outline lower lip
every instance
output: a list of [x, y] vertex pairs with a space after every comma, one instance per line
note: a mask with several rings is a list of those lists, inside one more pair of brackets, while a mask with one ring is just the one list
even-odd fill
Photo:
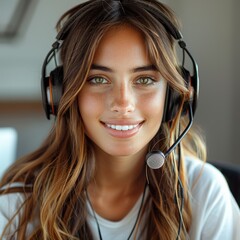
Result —
[[134, 128], [129, 130], [124, 131], [122, 130], [117, 130], [110, 128], [105, 125], [104, 125], [109, 134], [114, 137], [119, 138], [128, 138], [132, 137], [138, 133], [140, 128], [141, 128], [142, 124], [138, 124], [137, 127]]

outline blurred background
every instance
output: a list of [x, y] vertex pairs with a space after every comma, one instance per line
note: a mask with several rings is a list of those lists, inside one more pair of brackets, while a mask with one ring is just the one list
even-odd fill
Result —
[[[239, 27], [240, 19], [240, 0], [164, 0], [163, 2], [171, 6], [181, 21], [183, 35], [189, 49], [198, 63], [200, 72], [200, 96], [195, 121], [203, 130], [206, 136], [208, 151], [208, 161], [227, 162], [234, 164], [240, 164], [240, 160], [238, 152], [240, 131], [240, 122], [239, 99], [240, 81], [239, 77], [240, 35]], [[40, 82], [42, 63], [56, 36], [55, 25], [60, 16], [69, 8], [81, 2], [80, 0], [0, 0], [0, 128], [8, 127], [16, 129], [13, 140], [16, 148], [14, 159], [26, 154], [38, 147], [47, 135], [52, 123], [46, 119], [42, 106]]]

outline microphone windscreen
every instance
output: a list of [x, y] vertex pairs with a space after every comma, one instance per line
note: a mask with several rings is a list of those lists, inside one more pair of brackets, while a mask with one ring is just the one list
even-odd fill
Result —
[[155, 151], [148, 153], [146, 159], [147, 165], [152, 169], [158, 169], [162, 167], [165, 161], [165, 155], [160, 151]]

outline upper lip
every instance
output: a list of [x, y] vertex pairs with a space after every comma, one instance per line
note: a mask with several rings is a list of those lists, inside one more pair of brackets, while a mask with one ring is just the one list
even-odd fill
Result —
[[99, 121], [104, 124], [114, 125], [118, 125], [122, 126], [127, 125], [127, 126], [132, 125], [137, 125], [142, 123], [144, 121], [142, 120], [138, 121], [134, 120], [136, 121], [132, 120], [131, 121], [129, 120], [111, 120], [107, 121]]

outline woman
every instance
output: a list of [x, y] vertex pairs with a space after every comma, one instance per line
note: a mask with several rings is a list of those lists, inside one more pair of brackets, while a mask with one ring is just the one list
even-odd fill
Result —
[[[240, 215], [239, 210], [222, 175], [214, 168], [197, 159], [205, 160], [205, 144], [194, 129], [189, 130], [196, 105], [197, 90], [197, 66], [181, 38], [177, 22], [172, 11], [166, 6], [154, 0], [124, 0], [120, 1], [106, 0], [92, 0], [81, 4], [65, 13], [58, 23], [59, 34], [44, 62], [42, 85], [44, 105], [48, 119], [50, 114], [56, 115], [56, 121], [47, 139], [39, 149], [16, 162], [5, 175], [1, 183], [2, 194], [0, 198], [0, 229], [3, 239], [159, 239], [237, 239]], [[194, 74], [192, 79], [182, 64], [178, 64], [175, 51], [176, 40], [193, 62]], [[54, 57], [59, 48], [62, 64], [50, 73], [50, 77], [46, 76], [46, 68], [49, 61]]]

